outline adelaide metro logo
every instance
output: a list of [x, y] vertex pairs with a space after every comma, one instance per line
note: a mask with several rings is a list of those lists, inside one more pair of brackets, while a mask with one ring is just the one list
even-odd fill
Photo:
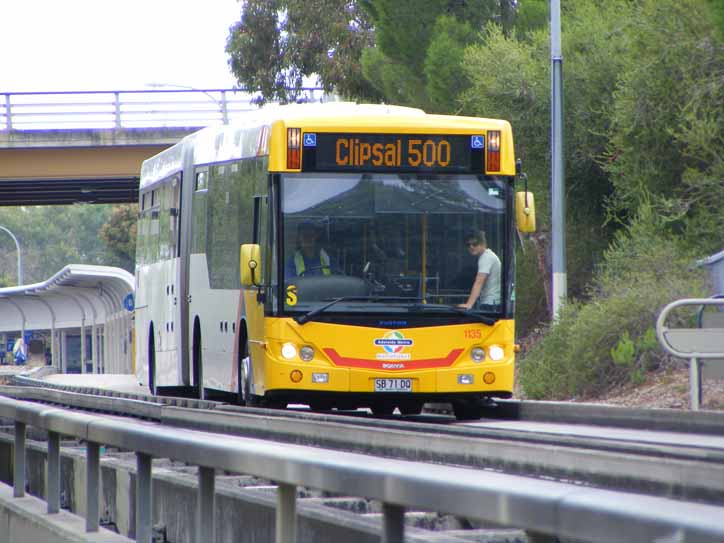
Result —
[[384, 352], [376, 354], [376, 359], [392, 359], [396, 360], [409, 359], [411, 354], [402, 352], [404, 349], [413, 345], [413, 340], [404, 337], [404, 335], [399, 331], [395, 330], [389, 332], [382, 337], [374, 340], [375, 345], [383, 348]]

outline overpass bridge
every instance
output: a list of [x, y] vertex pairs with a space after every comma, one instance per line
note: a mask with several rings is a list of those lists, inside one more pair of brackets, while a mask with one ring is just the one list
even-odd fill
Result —
[[[30, 92], [0, 93], [0, 206], [88, 203], [131, 203], [137, 201], [139, 176], [142, 161], [178, 141], [187, 134], [214, 123], [226, 123], [246, 111], [256, 109], [257, 96], [238, 89], [196, 89], [185, 88], [132, 91]], [[312, 88], [304, 90], [309, 100], [321, 99], [321, 89]]]

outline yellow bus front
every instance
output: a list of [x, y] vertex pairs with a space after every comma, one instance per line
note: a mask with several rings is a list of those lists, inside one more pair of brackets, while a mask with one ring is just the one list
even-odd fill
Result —
[[259, 215], [259, 243], [261, 247], [258, 288], [246, 290], [247, 315], [256, 303], [260, 316], [250, 336], [254, 396], [329, 406], [370, 406], [384, 412], [394, 405], [412, 412], [424, 401], [465, 401], [492, 396], [510, 396], [513, 388], [514, 340], [513, 180], [515, 171], [510, 125], [503, 121], [422, 115], [403, 118], [388, 116], [278, 121], [272, 126], [269, 146], [270, 192]]

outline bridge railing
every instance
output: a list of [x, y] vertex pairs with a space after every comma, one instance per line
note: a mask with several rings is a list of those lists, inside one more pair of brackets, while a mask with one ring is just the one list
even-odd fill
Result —
[[400, 460], [257, 439], [172, 428], [150, 423], [68, 411], [0, 396], [0, 417], [14, 421], [14, 460], [13, 473], [14, 497], [25, 496], [25, 439], [27, 425], [48, 431], [47, 484], [47, 513], [60, 511], [60, 435], [72, 436], [86, 441], [86, 532], [96, 532], [99, 528], [100, 447], [106, 445], [136, 452], [136, 541], [150, 542], [152, 515], [152, 457], [168, 458], [199, 466], [195, 541], [215, 541], [215, 475], [218, 470], [252, 475], [277, 482], [276, 543], [296, 542], [296, 507], [297, 487], [310, 487], [344, 495], [376, 499], [383, 503], [382, 541], [388, 543], [404, 542], [404, 511], [408, 506], [530, 530], [530, 541], [550, 540], [545, 534], [555, 534], [580, 540], [617, 543], [651, 541], [724, 542], [724, 525], [720, 507], [643, 495], [637, 495], [481, 470]]
[[[16, 92], [0, 93], [0, 130], [99, 129], [111, 129], [153, 127], [201, 127], [217, 123], [225, 123], [241, 113], [257, 109], [258, 93], [249, 93], [240, 89], [185, 89], [177, 89], [45, 92]], [[314, 87], [303, 88], [299, 101], [320, 101], [323, 96], [322, 89]]]

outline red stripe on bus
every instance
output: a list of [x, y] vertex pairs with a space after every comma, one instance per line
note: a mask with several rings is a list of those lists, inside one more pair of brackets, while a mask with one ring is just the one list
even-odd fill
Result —
[[363, 368], [372, 369], [397, 370], [401, 371], [408, 370], [442, 367], [450, 367], [463, 351], [463, 349], [454, 349], [444, 358], [438, 358], [411, 360], [383, 359], [379, 360], [375, 359], [363, 359], [348, 357], [344, 357], [338, 354], [335, 349], [329, 348], [323, 350], [331, 360], [337, 366]]

